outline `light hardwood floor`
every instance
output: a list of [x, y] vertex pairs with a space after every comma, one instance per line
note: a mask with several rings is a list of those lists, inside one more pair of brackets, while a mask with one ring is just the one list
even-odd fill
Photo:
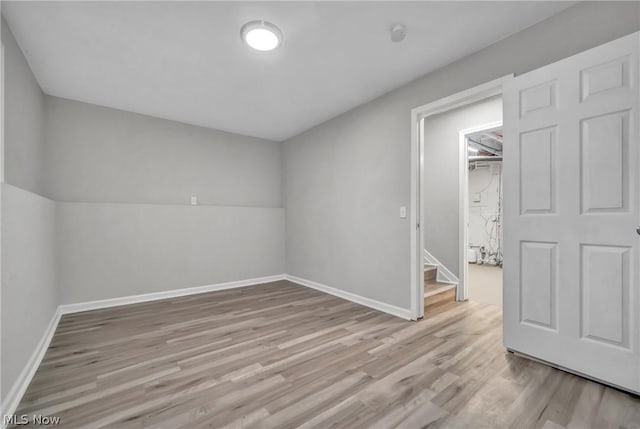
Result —
[[448, 299], [429, 304], [425, 321], [409, 322], [286, 281], [269, 284], [64, 316], [42, 363], [17, 412], [54, 415], [62, 418], [62, 427], [171, 428], [227, 427], [276, 428], [419, 428], [424, 427], [445, 428], [640, 428], [640, 399], [505, 352], [501, 339], [501, 311], [496, 307], [471, 302], [457, 303]]

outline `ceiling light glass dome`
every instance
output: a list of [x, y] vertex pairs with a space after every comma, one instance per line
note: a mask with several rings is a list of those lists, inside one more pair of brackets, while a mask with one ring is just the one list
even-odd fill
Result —
[[275, 49], [281, 45], [283, 37], [281, 31], [274, 24], [261, 20], [255, 20], [244, 25], [241, 30], [241, 38], [247, 45], [254, 49], [261, 51], [270, 51]]

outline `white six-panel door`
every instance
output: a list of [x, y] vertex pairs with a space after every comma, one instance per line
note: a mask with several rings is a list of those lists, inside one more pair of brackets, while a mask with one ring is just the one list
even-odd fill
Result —
[[640, 222], [639, 33], [631, 35], [515, 78], [504, 86], [504, 214], [504, 341], [507, 348], [635, 392], [640, 392], [640, 235], [635, 231]]

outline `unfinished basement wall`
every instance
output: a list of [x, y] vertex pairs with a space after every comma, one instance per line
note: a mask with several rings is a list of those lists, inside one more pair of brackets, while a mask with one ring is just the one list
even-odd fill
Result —
[[491, 46], [313, 128], [284, 142], [287, 270], [290, 274], [368, 298], [407, 309], [410, 305], [410, 220], [399, 218], [399, 206], [410, 206], [410, 110], [414, 108], [511, 73], [521, 74], [636, 31], [640, 30], [640, 2], [583, 2]]

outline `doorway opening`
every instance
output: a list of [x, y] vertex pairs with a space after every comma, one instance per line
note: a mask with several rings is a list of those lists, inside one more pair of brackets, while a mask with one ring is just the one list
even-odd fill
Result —
[[503, 225], [503, 179], [502, 168], [503, 138], [502, 123], [498, 124], [491, 124], [460, 132], [460, 138], [466, 148], [467, 162], [466, 177], [460, 183], [467, 189], [460, 189], [461, 194], [466, 195], [465, 213], [461, 219], [464, 230], [461, 244], [463, 251], [463, 267], [466, 267], [466, 295], [462, 298], [502, 307]]
[[[513, 77], [509, 75], [412, 110], [412, 203], [410, 212], [412, 229], [411, 238], [412, 257], [411, 266], [412, 292], [412, 314], [414, 319], [423, 318], [430, 305], [442, 299], [463, 301], [468, 299], [467, 222], [464, 216], [468, 214], [468, 171], [469, 165], [467, 135], [482, 131], [499, 132], [502, 125], [502, 97], [503, 85]], [[492, 106], [487, 111], [481, 105], [486, 103]], [[465, 131], [464, 138], [460, 138], [460, 131]], [[479, 129], [476, 124], [485, 124]]]

